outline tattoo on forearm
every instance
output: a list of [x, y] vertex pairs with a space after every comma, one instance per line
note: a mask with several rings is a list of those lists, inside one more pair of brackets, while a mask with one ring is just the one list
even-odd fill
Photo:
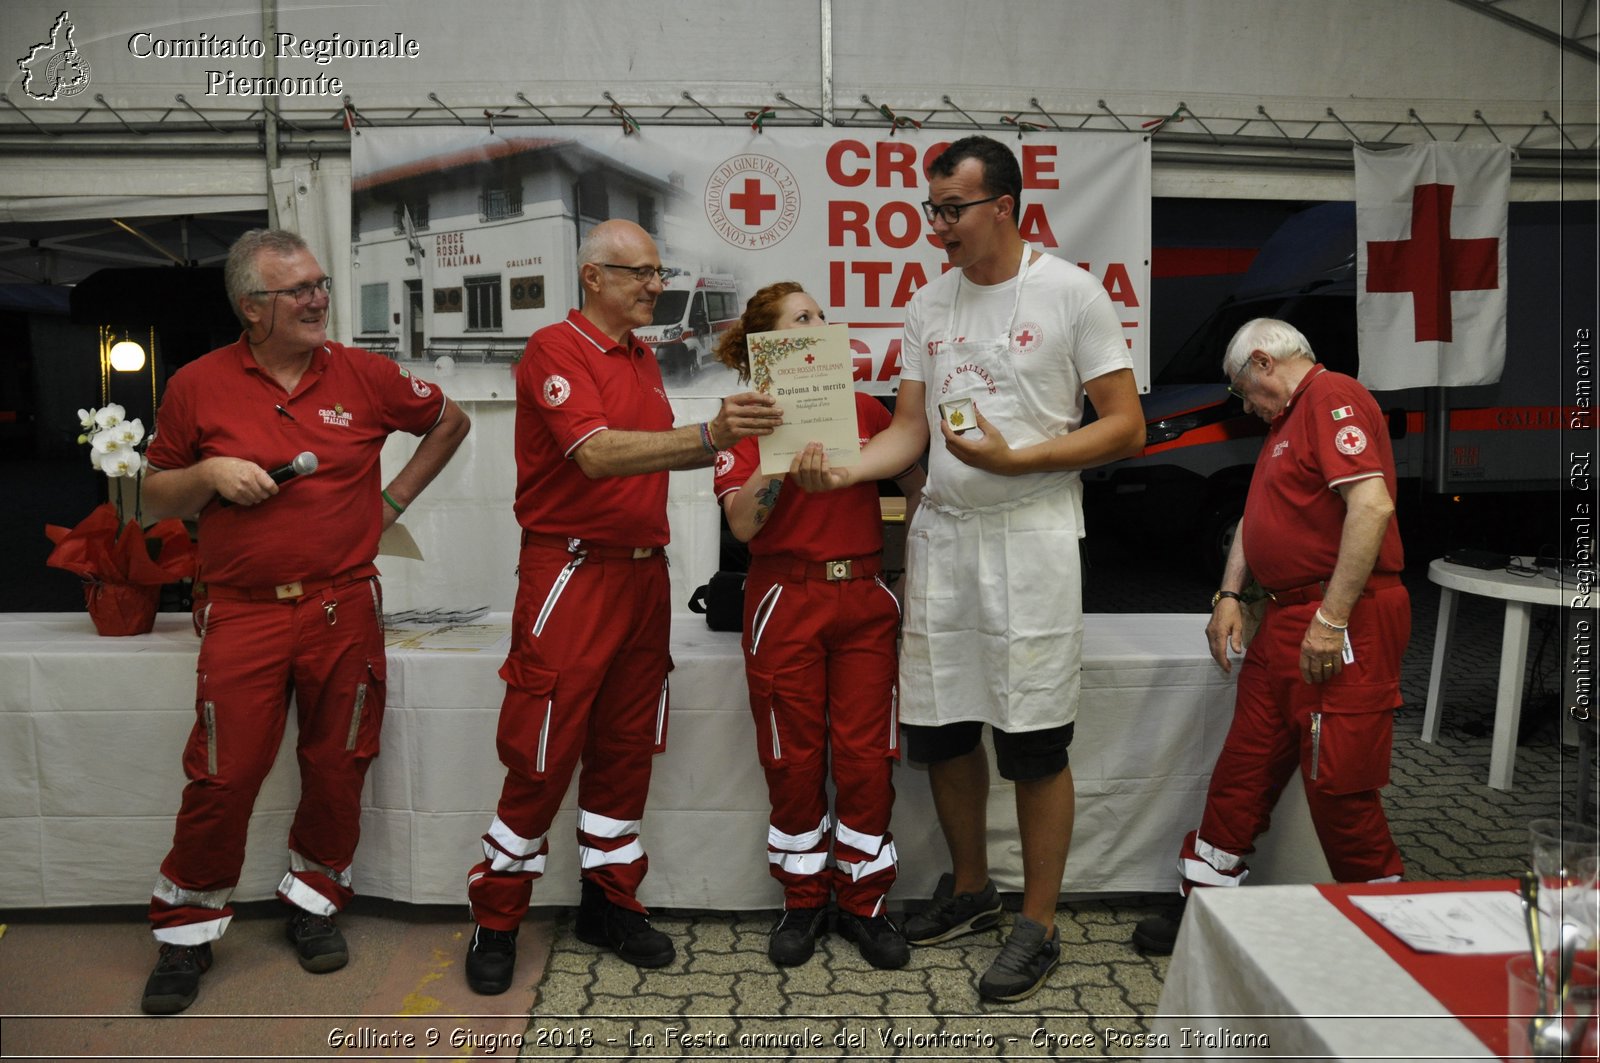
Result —
[[771, 480], [757, 492], [757, 506], [754, 517], [756, 524], [764, 524], [777, 502], [781, 489], [782, 481], [780, 477]]

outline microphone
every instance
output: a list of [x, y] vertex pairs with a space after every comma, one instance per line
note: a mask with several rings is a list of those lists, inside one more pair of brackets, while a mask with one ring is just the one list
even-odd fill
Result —
[[317, 470], [319, 463], [317, 456], [308, 450], [300, 453], [289, 463], [268, 472], [269, 477], [276, 483], [280, 485], [298, 476], [309, 475]]
[[[310, 475], [317, 470], [319, 463], [317, 456], [308, 450], [300, 453], [289, 463], [268, 471], [269, 478], [275, 483], [281, 485], [299, 476]], [[223, 507], [233, 506], [233, 502], [223, 497], [220, 503]]]

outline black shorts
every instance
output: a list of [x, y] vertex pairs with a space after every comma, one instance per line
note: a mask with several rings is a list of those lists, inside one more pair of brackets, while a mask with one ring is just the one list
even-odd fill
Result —
[[[991, 727], [998, 771], [1002, 777], [1013, 782], [1043, 779], [1057, 774], [1069, 766], [1069, 748], [1073, 738], [1075, 724], [1070, 723], [1057, 727], [1014, 733]], [[967, 721], [938, 726], [902, 725], [906, 741], [906, 755], [913, 761], [924, 764], [936, 763], [966, 755], [979, 746], [984, 725], [980, 722]]]

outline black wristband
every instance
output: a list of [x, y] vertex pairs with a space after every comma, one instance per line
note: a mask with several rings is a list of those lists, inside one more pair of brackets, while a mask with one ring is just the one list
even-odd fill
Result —
[[1244, 600], [1241, 594], [1232, 591], [1224, 590], [1219, 590], [1212, 595], [1211, 605], [1214, 610], [1223, 598], [1232, 599], [1242, 604]]

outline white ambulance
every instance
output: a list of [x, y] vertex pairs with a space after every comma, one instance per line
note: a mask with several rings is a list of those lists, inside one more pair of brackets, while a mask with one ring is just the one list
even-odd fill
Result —
[[634, 336], [653, 347], [664, 376], [679, 374], [688, 377], [714, 359], [714, 349], [720, 334], [738, 321], [743, 308], [735, 278], [725, 274], [699, 274], [679, 269], [667, 282], [657, 301], [653, 320], [649, 326], [634, 330]]

